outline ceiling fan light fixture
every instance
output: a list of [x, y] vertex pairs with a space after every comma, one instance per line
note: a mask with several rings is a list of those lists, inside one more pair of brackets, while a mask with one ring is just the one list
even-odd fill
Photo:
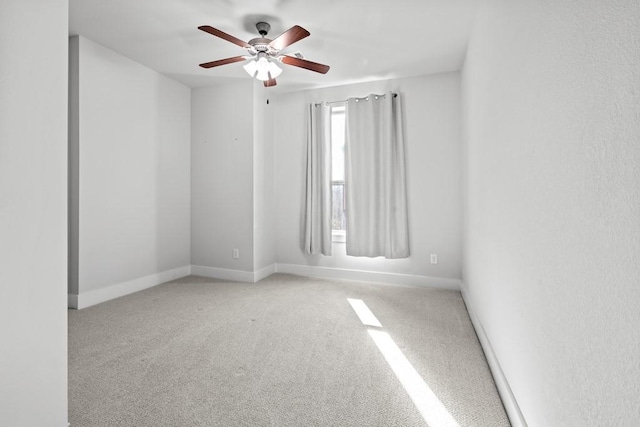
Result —
[[256, 79], [263, 81], [265, 81], [269, 79], [268, 72], [269, 74], [269, 67], [270, 61], [269, 63], [268, 59], [264, 56], [257, 58], [256, 64], [257, 72], [255, 76]]
[[274, 79], [280, 75], [283, 70], [273, 62], [268, 59], [267, 55], [261, 52], [254, 61], [253, 59], [243, 66], [249, 75], [259, 80], [264, 81]]

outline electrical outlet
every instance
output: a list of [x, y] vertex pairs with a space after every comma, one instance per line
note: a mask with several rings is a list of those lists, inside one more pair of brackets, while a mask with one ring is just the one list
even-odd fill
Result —
[[238, 259], [240, 258], [239, 249], [233, 249], [232, 254], [233, 259]]
[[430, 256], [430, 260], [431, 264], [436, 264], [438, 263], [437, 254], [431, 254]]

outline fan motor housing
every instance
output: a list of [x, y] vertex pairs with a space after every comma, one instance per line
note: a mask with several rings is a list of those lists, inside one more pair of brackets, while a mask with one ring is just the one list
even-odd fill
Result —
[[249, 40], [247, 43], [251, 45], [260, 51], [259, 47], [265, 46], [266, 47], [273, 40], [266, 38], [256, 38]]
[[266, 38], [255, 38], [247, 42], [253, 48], [249, 51], [253, 54], [254, 53], [250, 51], [255, 51], [255, 53], [264, 52], [272, 56], [277, 54], [277, 50], [268, 45], [273, 40]]

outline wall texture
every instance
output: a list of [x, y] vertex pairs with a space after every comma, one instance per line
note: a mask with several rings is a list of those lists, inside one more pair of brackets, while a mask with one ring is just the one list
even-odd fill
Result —
[[[70, 129], [77, 125], [77, 164], [71, 164], [78, 178], [78, 253], [78, 294], [101, 290], [180, 268], [189, 268], [190, 259], [190, 89], [87, 39], [81, 37], [70, 43], [72, 56], [77, 56], [77, 72], [71, 72], [72, 85], [77, 85], [77, 117], [71, 116]], [[73, 159], [74, 141], [70, 145]], [[173, 278], [170, 274], [165, 280]]]
[[640, 262], [640, 143], [640, 4], [636, 0], [539, 2], [492, 0], [483, 3], [472, 34], [463, 73], [465, 203], [463, 280], [466, 300], [477, 314], [527, 423], [533, 426], [637, 425], [640, 415], [640, 332]]
[[[249, 79], [242, 79], [238, 83], [192, 90], [192, 131], [191, 152], [192, 158], [191, 181], [192, 200], [191, 217], [191, 264], [203, 267], [250, 272], [254, 271], [253, 213], [254, 155], [253, 82]], [[239, 250], [239, 259], [232, 258], [233, 248]], [[199, 274], [206, 274], [202, 270], [193, 272]]]
[[[432, 278], [431, 284], [456, 283], [461, 274], [461, 205], [460, 76], [458, 72], [421, 77], [373, 82], [278, 95], [274, 112], [274, 124], [276, 208], [276, 246], [278, 263], [296, 266], [310, 266], [337, 269], [373, 271]], [[305, 256], [301, 250], [301, 224], [304, 195], [306, 145], [306, 116], [308, 104], [313, 102], [343, 100], [349, 97], [361, 97], [373, 93], [384, 93], [388, 91], [400, 92], [403, 105], [405, 128], [411, 255], [408, 259], [388, 260], [381, 258], [346, 257], [344, 243], [334, 243], [332, 256]], [[438, 253], [438, 264], [429, 264], [430, 253]]]
[[67, 426], [67, 325], [66, 321], [67, 251], [67, 96], [68, 0], [3, 0], [0, 4], [0, 299], [2, 306], [0, 313], [0, 424], [10, 426]]

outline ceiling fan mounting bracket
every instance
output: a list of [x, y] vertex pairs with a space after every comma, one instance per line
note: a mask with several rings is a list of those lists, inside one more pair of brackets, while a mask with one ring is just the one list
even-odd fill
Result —
[[270, 24], [269, 24], [265, 22], [258, 22], [256, 25], [256, 30], [257, 28], [259, 34], [263, 37], [265, 37], [268, 33], [269, 32], [271, 27]]

